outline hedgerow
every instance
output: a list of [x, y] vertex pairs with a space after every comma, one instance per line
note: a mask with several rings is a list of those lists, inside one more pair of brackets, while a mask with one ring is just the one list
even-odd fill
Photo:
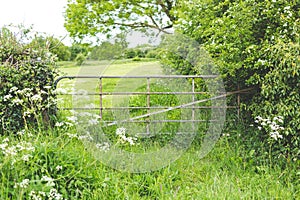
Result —
[[54, 95], [52, 91], [52, 84], [54, 79], [57, 75], [56, 61], [56, 57], [49, 53], [48, 48], [43, 48], [34, 43], [30, 43], [30, 30], [22, 28], [15, 33], [8, 28], [5, 27], [0, 30], [0, 110], [0, 135], [6, 130], [15, 131], [24, 128], [25, 125], [30, 122], [49, 122], [50, 116], [55, 111], [54, 102]]
[[[257, 149], [257, 142], [261, 146], [272, 146], [273, 152], [257, 150], [257, 156], [271, 154], [277, 157], [283, 157], [288, 160], [299, 160], [300, 156], [300, 118], [299, 114], [300, 90], [300, 59], [299, 55], [300, 39], [299, 31], [300, 27], [300, 4], [296, 1], [270, 0], [263, 1], [249, 0], [236, 2], [224, 0], [225, 1], [191, 1], [182, 5], [176, 30], [192, 38], [208, 51], [223, 78], [225, 86], [227, 91], [234, 91], [238, 89], [253, 88], [252, 93], [247, 95], [242, 95], [245, 124], [254, 124], [255, 116], [270, 120], [278, 116], [283, 117], [283, 137], [272, 143], [269, 142], [270, 135], [259, 130], [246, 127], [248, 133], [244, 137], [256, 142], [249, 144], [250, 148]], [[168, 54], [164, 60], [170, 60], [166, 64], [180, 73], [187, 74], [199, 73], [202, 66], [196, 66], [186, 65], [182, 59]]]

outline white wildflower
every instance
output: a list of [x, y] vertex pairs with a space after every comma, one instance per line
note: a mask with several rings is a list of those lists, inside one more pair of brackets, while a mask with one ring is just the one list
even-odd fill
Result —
[[44, 197], [46, 196], [46, 193], [42, 191], [39, 191], [38, 194]]
[[257, 116], [256, 119], [260, 121], [264, 119], [260, 116]]
[[96, 148], [100, 149], [100, 150], [105, 152], [109, 151], [110, 147], [110, 144], [107, 142], [105, 142], [101, 144], [97, 143], [96, 146]]
[[30, 180], [28, 179], [23, 179], [25, 180], [21, 180], [23, 181], [19, 183], [15, 183], [14, 188], [17, 188], [19, 186], [21, 188], [27, 188], [29, 184]]
[[56, 122], [55, 125], [56, 127], [60, 127], [64, 126], [65, 123], [63, 122]]
[[17, 151], [18, 152], [15, 146], [10, 146], [12, 147], [9, 147], [5, 149], [4, 150], [3, 152], [5, 156], [13, 156], [17, 155]]
[[4, 143], [5, 143], [9, 142], [9, 138], [6, 138], [1, 141]]
[[228, 133], [222, 135], [225, 137], [230, 137], [230, 134]]
[[58, 171], [62, 170], [62, 166], [58, 165], [58, 167], [57, 165], [55, 169]]
[[12, 99], [12, 103], [17, 105], [21, 105], [24, 101], [20, 99], [14, 99], [13, 101]]
[[17, 87], [13, 86], [10, 90], [9, 92], [11, 93], [17, 91], [19, 89]]
[[126, 131], [126, 128], [122, 127], [121, 128], [117, 128], [116, 133], [116, 135], [120, 136], [125, 135]]
[[41, 200], [45, 199], [46, 195], [46, 193], [42, 191], [39, 191], [37, 194], [35, 191], [31, 191], [29, 194], [29, 198], [30, 196], [32, 200]]
[[31, 143], [22, 141], [23, 142], [18, 143], [16, 146], [17, 149], [18, 147], [19, 151], [27, 150], [28, 151], [34, 151], [35, 149], [32, 145]]
[[7, 101], [13, 97], [11, 94], [6, 95], [4, 97], [4, 101]]
[[39, 92], [42, 94], [46, 94], [47, 96], [48, 93], [46, 91], [42, 90]]
[[258, 126], [258, 129], [261, 130], [262, 130], [262, 127]]
[[20, 136], [25, 135], [25, 130], [20, 130], [22, 131], [18, 131], [17, 134], [18, 135]]
[[59, 200], [63, 199], [63, 196], [59, 193], [58, 192], [56, 189], [52, 188], [49, 193], [48, 195], [49, 199], [50, 200], [54, 199], [55, 200]]
[[28, 97], [30, 97], [32, 95], [32, 91], [31, 93], [32, 89], [30, 88], [24, 88], [23, 90], [19, 90], [15, 92], [22, 95], [26, 94], [24, 95]]
[[279, 126], [275, 123], [272, 123], [270, 126], [271, 130], [275, 130], [273, 131], [278, 130]]
[[42, 97], [38, 94], [36, 94], [30, 98], [32, 99], [30, 100], [35, 101], [42, 101]]
[[2, 143], [4, 144], [0, 144], [0, 149], [2, 149], [2, 151], [6, 151], [5, 150], [8, 145], [7, 143]]
[[67, 117], [67, 121], [68, 120], [72, 122], [74, 123], [79, 119], [75, 116], [69, 116], [71, 117]]
[[134, 145], [136, 143], [134, 141], [137, 139], [132, 137], [128, 137], [124, 140], [127, 141], [130, 145]]
[[31, 116], [31, 112], [29, 111], [25, 111], [23, 114], [24, 117], [30, 117]]
[[44, 86], [43, 88], [48, 90], [49, 89], [53, 88], [51, 87], [53, 86]]
[[67, 136], [72, 139], [73, 138], [78, 138], [77, 134], [66, 133]]
[[54, 179], [45, 175], [43, 176], [42, 176], [41, 180], [47, 182], [46, 185], [49, 186], [55, 186]]
[[137, 140], [137, 138], [131, 137], [127, 137], [126, 134], [126, 128], [122, 127], [121, 128], [117, 128], [116, 132], [116, 136], [117, 134], [121, 140], [122, 143], [128, 142], [130, 145], [134, 145], [135, 143], [133, 142]]
[[24, 155], [23, 155], [21, 159], [26, 162], [28, 162], [31, 157], [34, 157], [32, 155], [28, 154]]
[[282, 139], [284, 137], [278, 133], [280, 132], [274, 131], [276, 132], [271, 132], [270, 135], [270, 137], [276, 140], [280, 139], [278, 138]]

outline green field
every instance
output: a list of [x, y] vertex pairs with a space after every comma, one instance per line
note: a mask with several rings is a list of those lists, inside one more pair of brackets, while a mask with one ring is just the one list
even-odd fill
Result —
[[[161, 169], [155, 171], [143, 173], [136, 173], [122, 172], [105, 165], [95, 158], [78, 137], [75, 126], [56, 126], [51, 129], [30, 129], [18, 137], [10, 136], [0, 136], [0, 143], [2, 149], [6, 145], [18, 150], [16, 155], [8, 156], [0, 155], [0, 199], [32, 199], [32, 193], [40, 195], [44, 200], [43, 192], [49, 194], [53, 188], [65, 199], [138, 199], [176, 199], [180, 200], [187, 199], [300, 199], [300, 181], [299, 166], [295, 163], [285, 163], [285, 167], [257, 161], [253, 153], [255, 149], [248, 149], [246, 144], [252, 141], [245, 141], [244, 137], [247, 132], [247, 126], [237, 126], [233, 125], [224, 129], [223, 134], [211, 152], [201, 160], [197, 154], [199, 147], [199, 141], [194, 141], [191, 146], [180, 158]], [[144, 75], [150, 71], [160, 74], [159, 62], [141, 62], [108, 64], [96, 62], [89, 62], [79, 68], [70, 63], [64, 63], [60, 69], [64, 74], [73, 75], [123, 75], [127, 74]], [[75, 80], [65, 80], [59, 83], [59, 87], [66, 88], [71, 88], [78, 85], [82, 88], [93, 91], [98, 91], [97, 84], [99, 80], [88, 82], [79, 82]], [[102, 84], [109, 91], [113, 90], [117, 83], [112, 80], [108, 80]], [[61, 95], [67, 102], [59, 106], [72, 106], [72, 100], [68, 97]], [[34, 150], [25, 150], [17, 147], [24, 144], [34, 146]], [[57, 120], [65, 123], [67, 115], [63, 113]], [[128, 150], [135, 148], [128, 145], [119, 145]], [[24, 161], [24, 156], [30, 153], [29, 161]], [[111, 99], [107, 98], [104, 103], [108, 106]], [[89, 100], [84, 103], [94, 102], [96, 105], [97, 100]], [[52, 177], [50, 181], [42, 176]], [[158, 146], [154, 146], [151, 150], [155, 151]]]

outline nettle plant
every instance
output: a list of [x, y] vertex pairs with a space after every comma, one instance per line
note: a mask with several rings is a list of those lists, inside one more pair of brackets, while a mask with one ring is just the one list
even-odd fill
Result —
[[52, 83], [57, 75], [56, 60], [56, 56], [51, 54], [46, 47], [41, 47], [33, 42], [29, 43], [30, 39], [29, 34], [31, 30], [21, 29], [16, 33], [14, 33], [7, 28], [2, 28], [0, 31], [0, 110], [0, 134], [2, 134], [6, 131], [16, 131], [22, 129], [26, 124], [40, 122], [49, 122], [51, 116], [55, 110], [55, 103], [54, 99], [55, 95], [52, 91]]

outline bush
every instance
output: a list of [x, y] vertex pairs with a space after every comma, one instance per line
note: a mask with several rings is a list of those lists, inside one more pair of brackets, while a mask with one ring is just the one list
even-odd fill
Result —
[[[245, 110], [244, 119], [247, 124], [254, 123], [255, 117], [259, 116], [265, 119], [272, 119], [281, 115], [284, 119], [283, 127], [285, 128], [282, 139], [272, 144], [277, 151], [269, 152], [258, 152], [263, 155], [271, 153], [276, 157], [280, 155], [284, 157], [288, 160], [292, 158], [295, 160], [300, 159], [300, 139], [299, 134], [300, 128], [299, 103], [300, 99], [299, 92], [299, 88], [300, 84], [299, 79], [300, 70], [299, 55], [299, 43], [300, 39], [299, 32], [300, 28], [299, 13], [299, 4], [294, 1], [273, 1], [269, 0], [263, 1], [251, 0], [237, 2], [225, 1], [200, 2], [196, 3], [193, 1], [183, 5], [183, 9], [178, 27], [180, 31], [194, 39], [207, 50], [218, 66], [223, 78], [227, 91], [235, 91], [238, 85], [241, 89], [248, 88], [253, 88], [253, 93], [244, 96], [243, 101]], [[179, 56], [167, 54], [163, 57], [165, 65], [181, 74], [188, 74], [201, 73], [201, 66], [192, 66]], [[259, 137], [262, 133], [252, 130], [251, 135], [255, 139], [255, 143], [262, 145], [268, 144], [269, 138], [268, 136]], [[186, 48], [181, 48], [183, 52], [187, 50]]]
[[[259, 83], [260, 87], [260, 92], [254, 97], [253, 101], [249, 106], [249, 110], [251, 110], [254, 116], [258, 116], [271, 119], [275, 118], [279, 116], [283, 117], [283, 123], [284, 131], [282, 131], [282, 138], [274, 141], [272, 154], [277, 157], [278, 156], [286, 157], [289, 160], [295, 160], [300, 159], [300, 138], [299, 134], [300, 130], [300, 115], [299, 111], [300, 105], [300, 49], [300, 45], [292, 42], [288, 43], [285, 43], [279, 40], [275, 45], [268, 47], [266, 53], [262, 59], [266, 62], [258, 64], [263, 68], [270, 68], [266, 74], [255, 74], [249, 82]], [[271, 136], [269, 132], [265, 135], [261, 136], [261, 131], [256, 131], [261, 138], [265, 140], [269, 139]]]
[[127, 49], [125, 52], [125, 58], [129, 58], [127, 59], [134, 58], [136, 55], [137, 57], [137, 55], [134, 49]]
[[53, 101], [49, 99], [53, 99], [54, 95], [51, 90], [54, 79], [57, 75], [55, 60], [55, 56], [52, 56], [47, 49], [32, 45], [29, 45], [24, 42], [28, 39], [25, 30], [20, 30], [20, 32], [16, 34], [12, 32], [7, 28], [2, 28], [0, 31], [0, 83], [0, 122], [1, 120], [0, 135], [6, 130], [11, 130], [15, 131], [24, 127], [29, 122], [37, 122], [37, 115], [41, 120], [49, 122], [49, 116], [54, 112]]
[[78, 54], [75, 60], [76, 61], [76, 65], [79, 66], [83, 64], [83, 63], [86, 59], [87, 58], [83, 55], [85, 54], [79, 53], [81, 54]]
[[134, 61], [141, 61], [141, 58], [139, 57], [135, 57], [131, 60]]

